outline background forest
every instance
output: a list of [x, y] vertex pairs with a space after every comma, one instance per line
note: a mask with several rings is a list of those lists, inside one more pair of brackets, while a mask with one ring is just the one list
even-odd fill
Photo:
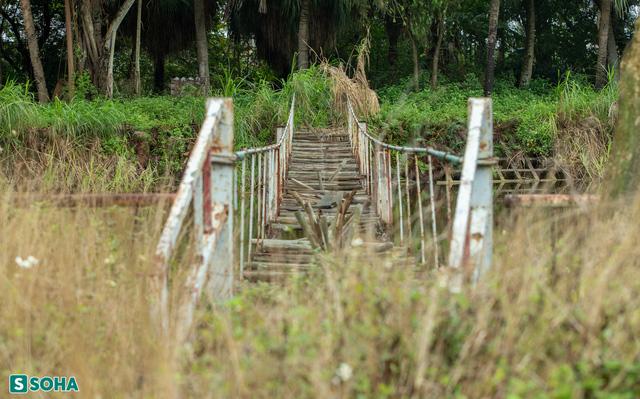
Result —
[[[465, 98], [493, 94], [496, 108], [498, 152], [504, 156], [553, 157], [576, 177], [601, 177], [615, 118], [619, 59], [631, 36], [639, 4], [634, 0], [521, 0], [465, 1], [437, 0], [349, 1], [201, 0], [55, 0], [4, 0], [0, 8], [0, 141], [5, 148], [29, 148], [29, 144], [48, 142], [34, 136], [65, 140], [79, 149], [93, 148], [122, 165], [131, 162], [131, 168], [152, 166], [154, 178], [178, 175], [203, 113], [201, 95], [234, 96], [238, 114], [237, 147], [272, 141], [275, 125], [280, 121], [291, 91], [302, 91], [310, 98], [325, 99], [333, 84], [317, 63], [332, 64], [353, 75], [358, 59], [364, 59], [369, 84], [380, 96], [381, 112], [369, 118], [375, 133], [397, 143], [421, 141], [456, 151], [464, 144]], [[308, 101], [315, 125], [332, 123], [328, 102]], [[181, 86], [180, 95], [170, 96], [170, 80], [177, 77], [198, 79]], [[7, 151], [12, 168], [17, 167], [11, 151]]]

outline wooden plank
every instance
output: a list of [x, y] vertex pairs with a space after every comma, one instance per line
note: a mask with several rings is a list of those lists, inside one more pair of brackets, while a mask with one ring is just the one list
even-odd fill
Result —
[[600, 199], [598, 195], [575, 195], [553, 194], [538, 194], [516, 195], [510, 194], [505, 196], [504, 203], [510, 207], [558, 207], [560, 208], [567, 207], [586, 206], [598, 203]]
[[34, 194], [20, 194], [11, 198], [13, 207], [24, 207], [32, 205], [36, 203], [46, 205], [61, 207], [109, 207], [113, 206], [122, 207], [144, 207], [160, 205], [174, 201], [176, 197], [176, 193], [125, 193], [121, 194], [105, 193], [98, 193], [94, 194], [56, 194], [52, 195]]

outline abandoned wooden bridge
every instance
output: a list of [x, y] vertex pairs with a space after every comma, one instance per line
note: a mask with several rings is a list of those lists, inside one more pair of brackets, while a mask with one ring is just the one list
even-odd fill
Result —
[[[213, 99], [208, 102], [206, 117], [192, 152], [157, 248], [157, 272], [152, 280], [154, 315], [166, 331], [174, 331], [178, 340], [185, 340], [190, 334], [194, 313], [201, 296], [205, 293], [213, 302], [230, 298], [239, 281], [281, 281], [290, 275], [313, 270], [315, 256], [319, 251], [335, 249], [334, 240], [342, 247], [361, 246], [377, 253], [386, 252], [405, 262], [437, 268], [444, 265], [452, 269], [450, 287], [459, 288], [465, 280], [475, 281], [490, 267], [492, 251], [493, 200], [492, 196], [493, 134], [491, 101], [487, 99], [469, 99], [468, 139], [464, 156], [458, 156], [426, 147], [415, 148], [390, 145], [372, 137], [348, 100], [344, 126], [327, 129], [304, 128], [304, 121], [295, 121], [295, 96], [284, 128], [278, 128], [276, 144], [233, 152], [233, 107], [230, 99]], [[438, 223], [439, 204], [435, 200], [434, 157], [441, 162], [460, 165], [456, 205], [450, 223]], [[195, 255], [185, 281], [180, 281], [171, 265], [174, 257], [184, 255], [184, 240]], [[173, 304], [171, 292], [177, 288], [185, 288], [186, 295]], [[442, 240], [447, 240], [448, 256], [440, 249]]]

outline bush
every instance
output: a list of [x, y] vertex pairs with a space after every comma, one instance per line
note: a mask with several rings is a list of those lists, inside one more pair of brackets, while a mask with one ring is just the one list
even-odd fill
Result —
[[[496, 150], [499, 155], [523, 153], [532, 157], [553, 155], [557, 128], [569, 121], [577, 121], [591, 115], [604, 123], [609, 134], [611, 127], [608, 116], [610, 107], [617, 97], [617, 86], [611, 84], [598, 93], [580, 76], [568, 77], [556, 88], [550, 87], [546, 81], [534, 80], [528, 89], [517, 89], [512, 82], [502, 80], [497, 82], [493, 98], [494, 120], [496, 131]], [[476, 77], [472, 74], [464, 82], [441, 85], [437, 90], [425, 89], [416, 93], [406, 90], [407, 84], [403, 83], [383, 89], [380, 93], [382, 108], [381, 113], [370, 121], [373, 129], [378, 135], [398, 144], [415, 142], [421, 140], [431, 145], [444, 147], [461, 152], [465, 142], [464, 131], [467, 115], [467, 98], [482, 96], [482, 88]]]

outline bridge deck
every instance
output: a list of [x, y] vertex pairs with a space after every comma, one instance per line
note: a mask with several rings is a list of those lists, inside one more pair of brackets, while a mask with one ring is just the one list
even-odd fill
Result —
[[[353, 211], [355, 205], [364, 205], [359, 227], [379, 243], [385, 241], [380, 232], [379, 219], [370, 203], [370, 198], [364, 189], [356, 161], [352, 153], [347, 132], [343, 129], [315, 129], [313, 130], [297, 130], [293, 138], [291, 161], [278, 217], [268, 228], [267, 240], [256, 242], [254, 252], [244, 271], [244, 277], [251, 281], [268, 281], [279, 280], [297, 272], [304, 272], [313, 268], [314, 253], [303, 236], [302, 229], [295, 216], [295, 212], [302, 210], [292, 193], [296, 193], [313, 205], [325, 194], [349, 192], [357, 189], [349, 214]], [[322, 209], [322, 215], [332, 216], [336, 214], [336, 208]]]

